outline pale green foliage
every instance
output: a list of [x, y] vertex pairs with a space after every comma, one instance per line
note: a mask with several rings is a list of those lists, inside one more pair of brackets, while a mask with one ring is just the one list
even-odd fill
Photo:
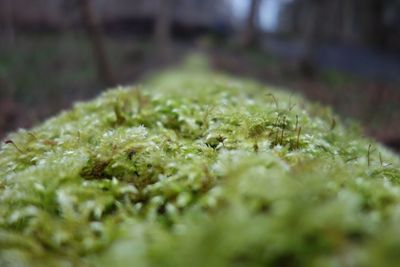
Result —
[[399, 159], [373, 141], [363, 138], [356, 129], [347, 129], [328, 109], [307, 103], [299, 97], [261, 86], [252, 82], [210, 73], [202, 68], [190, 66], [159, 75], [147, 81], [143, 87], [110, 90], [91, 102], [78, 104], [72, 109], [29, 131], [22, 130], [9, 136], [7, 144], [3, 144], [0, 153], [0, 266], [284, 266], [399, 266], [400, 262], [400, 183]]

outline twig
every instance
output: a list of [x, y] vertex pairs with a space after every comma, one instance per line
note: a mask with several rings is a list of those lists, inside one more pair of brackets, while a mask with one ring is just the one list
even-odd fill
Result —
[[269, 93], [265, 96], [269, 96], [272, 97], [272, 98], [275, 103], [276, 107], [276, 109], [279, 109], [279, 106], [277, 100], [273, 94], [271, 93]]
[[12, 140], [7, 140], [6, 139], [5, 144], [12, 144], [18, 151], [19, 152], [22, 154], [24, 154], [24, 151], [19, 148]]
[[292, 107], [291, 100], [294, 93], [291, 93], [290, 98], [289, 96], [288, 110], [291, 111], [296, 105], [295, 103]]
[[370, 167], [370, 159], [371, 149], [372, 145], [370, 143], [368, 147], [367, 157], [368, 167]]
[[332, 119], [331, 126], [330, 130], [331, 130], [335, 129], [336, 125], [337, 124], [335, 119], [333, 117]]
[[296, 147], [299, 148], [300, 146], [300, 142], [299, 144], [300, 140], [300, 136], [302, 128], [303, 127], [299, 127], [298, 129], [297, 136]]
[[38, 138], [32, 133], [28, 132], [27, 134], [31, 136], [32, 137], [34, 138], [32, 139], [38, 140]]

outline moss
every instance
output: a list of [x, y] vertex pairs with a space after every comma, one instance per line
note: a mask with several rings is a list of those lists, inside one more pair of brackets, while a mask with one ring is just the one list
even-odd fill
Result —
[[0, 266], [132, 266], [225, 266], [398, 266], [400, 243], [398, 223], [400, 219], [400, 159], [375, 142], [362, 137], [356, 127], [346, 126], [329, 110], [282, 91], [264, 87], [251, 81], [211, 73], [192, 60], [191, 65], [152, 77], [141, 87], [116, 88], [105, 93], [93, 101], [82, 103], [30, 130], [21, 130], [8, 136], [0, 151]]

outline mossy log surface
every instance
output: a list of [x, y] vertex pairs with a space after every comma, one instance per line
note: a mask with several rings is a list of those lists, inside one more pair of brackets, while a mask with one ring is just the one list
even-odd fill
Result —
[[0, 266], [269, 266], [400, 266], [400, 162], [398, 157], [375, 142], [363, 137], [356, 126], [346, 125], [327, 108], [305, 101], [300, 97], [252, 82], [191, 67], [186, 67], [154, 76], [139, 87], [112, 89], [91, 102], [77, 104], [71, 109], [30, 130], [21, 130], [8, 136], [0, 149]]

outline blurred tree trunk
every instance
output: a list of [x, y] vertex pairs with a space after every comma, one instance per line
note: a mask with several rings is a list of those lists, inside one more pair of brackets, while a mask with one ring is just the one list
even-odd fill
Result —
[[159, 6], [157, 16], [155, 22], [154, 38], [156, 43], [158, 56], [163, 63], [167, 62], [170, 58], [171, 54], [171, 37], [172, 19], [172, 15], [174, 0], [159, 0]]
[[315, 74], [316, 70], [314, 59], [314, 53], [318, 47], [319, 37], [319, 31], [323, 22], [323, 0], [304, 0], [303, 8], [308, 11], [304, 14], [308, 14], [307, 15], [303, 23], [305, 23], [304, 44], [304, 53], [299, 63], [299, 67], [300, 73], [306, 77], [313, 78]]
[[344, 41], [348, 42], [349, 41], [354, 41], [355, 37], [354, 36], [354, 27], [353, 22], [355, 15], [354, 0], [344, 0], [342, 1], [343, 9], [343, 18], [342, 16], [343, 21], [342, 26], [343, 24], [343, 37]]
[[243, 31], [240, 39], [241, 45], [241, 46], [246, 47], [248, 47], [254, 45], [257, 41], [258, 16], [259, 9], [261, 2], [261, 0], [249, 0], [251, 1], [248, 15], [246, 21], [245, 29]]
[[366, 37], [367, 41], [381, 48], [384, 48], [386, 44], [386, 28], [384, 24], [384, 17], [385, 1], [381, 0], [367, 0], [366, 3], [368, 10], [367, 9], [368, 14], [368, 18], [366, 19], [367, 31], [367, 35]]
[[102, 35], [101, 28], [98, 20], [92, 7], [92, 0], [79, 0], [80, 4], [83, 20], [92, 46], [93, 54], [97, 63], [97, 68], [99, 77], [106, 85], [111, 86], [115, 84], [115, 78], [112, 71], [111, 65], [108, 59], [103, 36]]
[[16, 34], [15, 33], [14, 16], [13, 11], [12, 0], [4, 0], [2, 4], [2, 14], [1, 14], [3, 18], [3, 27], [5, 42], [4, 44], [8, 47], [12, 47], [15, 43], [15, 38]]

